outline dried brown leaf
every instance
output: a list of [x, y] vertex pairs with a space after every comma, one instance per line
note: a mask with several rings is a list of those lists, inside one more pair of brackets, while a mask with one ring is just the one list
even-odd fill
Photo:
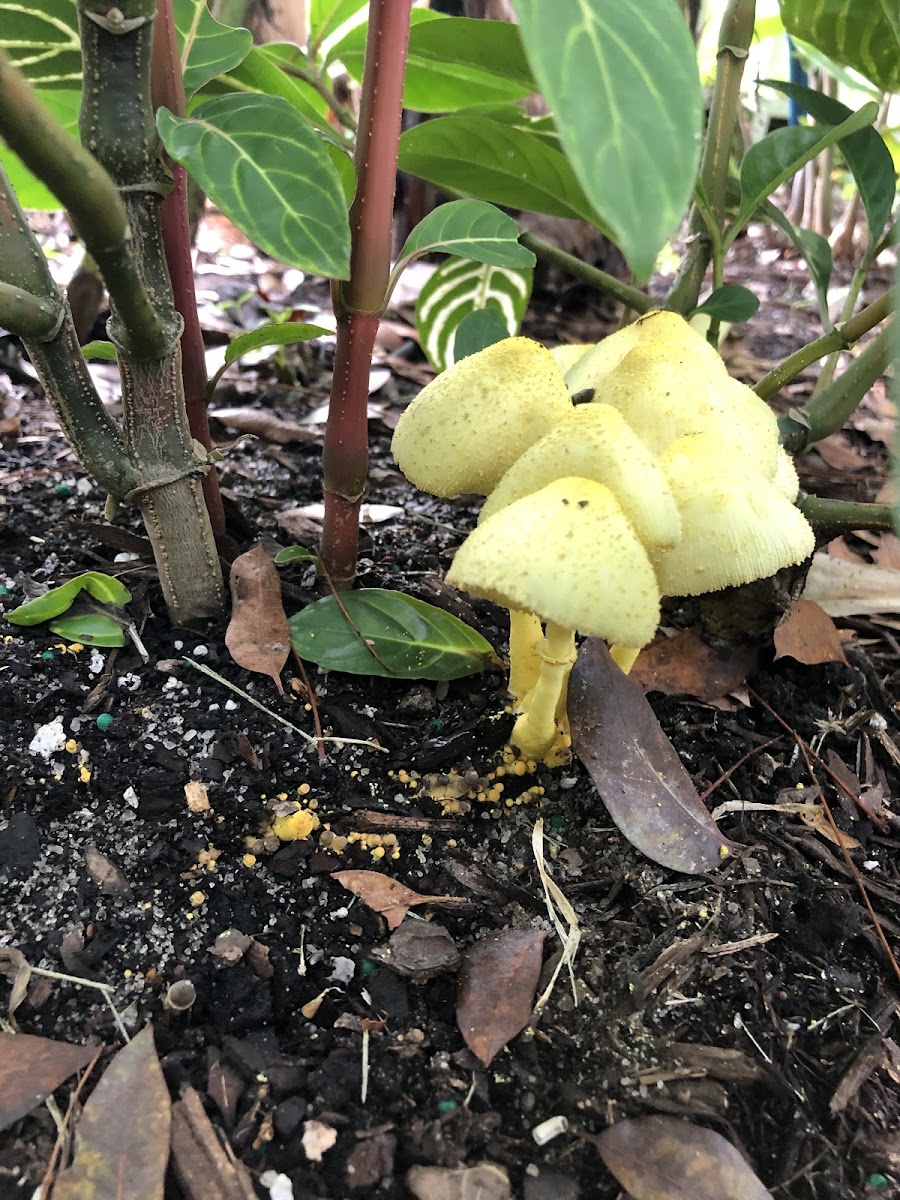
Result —
[[99, 1051], [97, 1046], [79, 1046], [40, 1037], [2, 1032], [0, 1036], [0, 1130], [5, 1129], [28, 1113], [56, 1090], [71, 1074], [87, 1065]]
[[614, 823], [633, 846], [658, 864], [686, 873], [699, 874], [723, 863], [735, 846], [722, 836], [700, 800], [697, 790], [656, 718], [639, 685], [620, 671], [599, 639], [586, 640], [571, 676], [568, 707], [574, 749], [587, 769]]
[[273, 679], [280, 695], [284, 693], [280, 676], [291, 647], [290, 627], [282, 605], [280, 580], [276, 566], [261, 545], [257, 545], [238, 557], [232, 564], [230, 580], [232, 600], [232, 613], [225, 637], [226, 644], [234, 661], [246, 669], [268, 675]]
[[646, 691], [659, 691], [666, 695], [688, 695], [710, 703], [727, 695], [743, 684], [757, 657], [756, 647], [737, 646], [719, 651], [706, 644], [695, 630], [684, 630], [672, 638], [662, 636], [642, 650], [629, 675]]
[[209, 412], [211, 416], [229, 428], [277, 444], [287, 444], [292, 442], [309, 443], [321, 440], [321, 431], [292, 421], [284, 420], [263, 409], [248, 407], [239, 407]]
[[816, 665], [828, 662], [847, 662], [838, 632], [831, 617], [816, 602], [801, 599], [795, 602], [773, 634], [777, 658], [790, 657], [805, 665]]
[[177, 1179], [188, 1200], [254, 1200], [256, 1193], [249, 1173], [242, 1163], [235, 1161], [232, 1153], [223, 1149], [197, 1092], [188, 1086], [178, 1102], [173, 1106], [171, 1138], [172, 1164]]
[[413, 1166], [406, 1174], [405, 1183], [415, 1200], [512, 1200], [513, 1193], [506, 1169], [493, 1163], [482, 1163], [471, 1167], [458, 1169], [432, 1166]]
[[466, 904], [465, 899], [449, 896], [421, 895], [396, 880], [378, 872], [363, 870], [344, 870], [333, 874], [332, 878], [359, 897], [366, 906], [384, 916], [389, 929], [397, 928], [411, 907], [424, 904], [434, 904], [446, 907]]
[[772, 1196], [734, 1146], [714, 1131], [669, 1116], [651, 1116], [616, 1123], [592, 1140], [596, 1144], [603, 1162], [632, 1200], [725, 1200], [772, 1200]]
[[8, 1015], [12, 1021], [16, 1011], [26, 997], [31, 976], [31, 968], [21, 951], [11, 946], [0, 947], [0, 975], [4, 975], [11, 980], [12, 986], [8, 1002]]
[[891, 533], [884, 533], [879, 538], [876, 546], [872, 554], [873, 561], [879, 566], [888, 569], [900, 570], [900, 538]]
[[498, 1052], [525, 1028], [530, 1020], [542, 965], [545, 931], [538, 929], [508, 930], [479, 939], [465, 955], [460, 972], [456, 1012], [457, 1024], [468, 1047], [485, 1065], [489, 1065]]
[[84, 851], [85, 862], [89, 873], [103, 895], [128, 899], [133, 899], [133, 893], [127, 880], [120, 868], [94, 846], [87, 846]]
[[843, 832], [839, 829], [835, 832], [822, 806], [818, 805], [805, 806], [799, 814], [802, 821], [831, 843], [852, 850], [860, 847], [860, 842], [852, 836]]
[[165, 1172], [169, 1151], [171, 1108], [168, 1092], [155, 1050], [151, 1026], [147, 1026], [117, 1054], [86, 1103], [77, 1125], [78, 1149], [72, 1165], [60, 1173], [53, 1191], [54, 1200], [163, 1200]]

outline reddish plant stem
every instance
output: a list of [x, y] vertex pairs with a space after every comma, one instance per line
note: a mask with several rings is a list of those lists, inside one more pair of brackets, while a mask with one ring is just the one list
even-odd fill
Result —
[[323, 451], [325, 517], [320, 556], [336, 588], [350, 587], [356, 574], [360, 504], [368, 472], [367, 400], [372, 351], [389, 279], [393, 224], [393, 207], [412, 0], [370, 0], [366, 53], [355, 158], [357, 190], [350, 212], [351, 242], [350, 280], [336, 283], [333, 290], [337, 330], [335, 369]]
[[[207, 411], [207, 377], [204, 347], [197, 309], [188, 214], [186, 171], [178, 164], [168, 160], [168, 166], [173, 176], [173, 188], [162, 203], [160, 212], [166, 261], [171, 279], [176, 309], [185, 321], [181, 339], [181, 366], [187, 416], [191, 435], [208, 450], [212, 448]], [[159, 0], [154, 32], [152, 71], [152, 92], [154, 111], [164, 106], [179, 117], [185, 116], [186, 103], [171, 0]], [[225, 519], [215, 466], [206, 471], [203, 481], [203, 493], [214, 535], [218, 537], [225, 533]]]

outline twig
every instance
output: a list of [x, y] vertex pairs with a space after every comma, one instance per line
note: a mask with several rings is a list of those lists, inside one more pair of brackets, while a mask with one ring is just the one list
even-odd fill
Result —
[[49, 1200], [53, 1180], [62, 1152], [63, 1140], [66, 1135], [75, 1107], [91, 1073], [99, 1060], [103, 1052], [103, 1048], [99, 1047], [94, 1057], [86, 1067], [69, 1101], [62, 1128], [58, 1129], [58, 1134], [48, 1166], [40, 1185], [37, 1200]]
[[320, 557], [318, 565], [335, 600], [341, 612], [351, 629], [364, 647], [381, 666], [391, 675], [397, 674], [379, 655], [369, 641], [363, 636], [351, 617], [342, 601], [325, 564]]
[[292, 653], [299, 669], [309, 702], [316, 734], [317, 748], [319, 763], [325, 764], [326, 756], [323, 743], [324, 740], [317, 702], [303, 661], [292, 646]]
[[298, 734], [309, 744], [315, 744], [326, 741], [338, 745], [356, 744], [388, 754], [388, 749], [371, 740], [325, 736], [317, 738], [307, 733], [257, 700], [247, 692], [232, 683], [206, 665], [186, 657], [181, 661], [215, 680], [222, 685], [274, 720]]

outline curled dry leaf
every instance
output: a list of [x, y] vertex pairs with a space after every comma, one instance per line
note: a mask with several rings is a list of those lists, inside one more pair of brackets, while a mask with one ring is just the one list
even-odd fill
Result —
[[54, 1200], [98, 1200], [105, 1197], [133, 1200], [163, 1200], [166, 1164], [168, 1160], [171, 1116], [170, 1099], [154, 1046], [151, 1026], [147, 1026], [115, 1056], [86, 1103], [76, 1126], [78, 1148], [73, 1163], [59, 1174], [53, 1190]]
[[840, 830], [835, 831], [822, 805], [807, 805], [798, 813], [802, 821], [831, 843], [851, 850], [860, 848], [860, 842], [852, 836]]
[[405, 1179], [407, 1188], [416, 1200], [512, 1200], [513, 1194], [506, 1169], [493, 1163], [482, 1163], [471, 1167], [459, 1169], [429, 1166], [413, 1166], [407, 1173]]
[[332, 877], [344, 887], [359, 897], [366, 906], [384, 916], [389, 929], [397, 929], [411, 906], [426, 904], [448, 907], [467, 904], [464, 899], [450, 896], [421, 895], [397, 881], [378, 872], [362, 870], [346, 870], [333, 873]]
[[0, 1130], [6, 1129], [41, 1103], [74, 1072], [86, 1066], [100, 1051], [97, 1046], [79, 1046], [40, 1037], [0, 1032]]
[[292, 646], [290, 628], [282, 605], [280, 581], [277, 569], [262, 545], [258, 544], [240, 556], [232, 564], [230, 579], [232, 602], [232, 615], [226, 633], [225, 642], [234, 661], [246, 669], [268, 675], [273, 679], [280, 695], [284, 693], [280, 675]]
[[251, 407], [238, 407], [210, 412], [210, 416], [229, 428], [277, 444], [287, 444], [292, 442], [309, 443], [321, 440], [321, 431], [293, 421], [284, 420], [265, 410]]
[[832, 618], [814, 601], [801, 599], [795, 603], [774, 632], [774, 642], [777, 658], [790, 657], [805, 665], [816, 665], [828, 662], [847, 662], [838, 632]]
[[84, 852], [85, 861], [89, 874], [103, 895], [114, 897], [119, 897], [129, 900], [133, 898], [133, 892], [120, 868], [93, 846], [87, 846]]
[[537, 929], [505, 930], [485, 937], [475, 943], [465, 955], [460, 972], [456, 1012], [457, 1024], [468, 1047], [485, 1065], [489, 1065], [498, 1052], [525, 1028], [531, 1018], [536, 990], [542, 966], [545, 931]]
[[410, 918], [404, 921], [392, 935], [386, 946], [372, 949], [372, 957], [396, 973], [418, 985], [441, 974], [456, 972], [460, 962], [460, 956], [454, 940], [446, 929], [438, 924]]
[[714, 1131], [669, 1116], [653, 1116], [617, 1122], [591, 1141], [596, 1144], [603, 1162], [632, 1200], [773, 1200], [772, 1196], [734, 1146]]
[[12, 1021], [16, 1011], [26, 997], [31, 975], [31, 968], [21, 951], [11, 946], [0, 947], [0, 973], [11, 980], [12, 986], [8, 1002], [8, 1016]]
[[629, 675], [646, 691], [658, 691], [666, 695], [688, 695], [707, 702], [715, 701], [727, 695], [743, 684], [757, 657], [756, 647], [744, 645], [733, 646], [720, 651], [707, 644], [694, 629], [687, 629], [670, 638], [661, 635], [640, 653]]
[[691, 779], [658, 722], [639, 685], [616, 666], [602, 640], [590, 638], [583, 645], [571, 676], [568, 707], [574, 750], [587, 769], [613, 821], [632, 845], [652, 860], [677, 871], [696, 875], [720, 865], [730, 854], [734, 845], [722, 836], [702, 803]]

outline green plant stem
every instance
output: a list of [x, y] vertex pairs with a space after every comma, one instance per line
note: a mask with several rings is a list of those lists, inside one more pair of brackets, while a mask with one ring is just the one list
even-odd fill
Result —
[[0, 282], [0, 326], [7, 329], [14, 329], [20, 337], [39, 341], [51, 336], [59, 326], [61, 314], [59, 303], [36, 296], [12, 284]]
[[836, 536], [841, 533], [862, 529], [894, 531], [893, 508], [888, 505], [844, 501], [824, 498], [806, 494], [798, 505], [799, 509], [818, 532], [825, 532], [831, 536]]
[[[755, 0], [729, 0], [720, 25], [716, 75], [699, 174], [699, 178], [710, 214], [719, 230], [724, 227], [728, 173], [740, 100], [740, 85], [748, 52], [752, 42], [755, 17]], [[667, 308], [686, 315], [696, 307], [712, 252], [712, 244], [704, 216], [694, 204], [689, 219], [689, 241], [677, 276], [666, 302]]]
[[368, 381], [375, 336], [386, 295], [390, 269], [394, 195], [412, 0], [370, 0], [359, 124], [355, 153], [357, 190], [350, 212], [351, 242], [350, 280], [333, 285], [337, 332], [333, 384], [324, 441], [323, 458], [325, 512], [320, 556], [336, 588], [349, 588], [355, 577], [358, 551], [359, 507], [368, 473]]
[[51, 189], [68, 212], [73, 225], [100, 268], [108, 290], [131, 330], [135, 352], [151, 356], [164, 351], [166, 336], [130, 250], [128, 217], [116, 187], [96, 159], [72, 138], [41, 104], [30, 85], [15, 69], [5, 52], [0, 48], [0, 134], [34, 174]]
[[849, 320], [833, 328], [829, 332], [798, 350], [760, 380], [754, 389], [761, 398], [768, 399], [778, 393], [785, 385], [818, 360], [835, 351], [846, 350], [865, 334], [891, 314], [894, 304], [894, 292], [888, 291]]
[[355, 115], [349, 107], [341, 103], [329, 83], [326, 75], [309, 59], [305, 57], [306, 66], [283, 63], [280, 69], [286, 74], [306, 82], [320, 95], [341, 126], [351, 132], [356, 132], [358, 125]]
[[594, 288], [612, 296], [626, 306], [640, 313], [645, 313], [654, 307], [653, 301], [642, 291], [606, 272], [586, 263], [537, 236], [530, 233], [523, 233], [519, 240], [526, 247], [542, 259], [565, 270], [574, 277]]
[[836, 380], [805, 404], [784, 414], [779, 421], [782, 445], [789, 451], [798, 453], [841, 428], [854, 411], [863, 395], [884, 372], [892, 359], [894, 347], [894, 320], [883, 327], [866, 348]]
[[[856, 267], [851, 278], [847, 296], [842, 306], [839, 322], [843, 324], [851, 317], [867, 275], [870, 264], [867, 258], [863, 263]], [[828, 359], [822, 368], [814, 388], [814, 395], [829, 385], [833, 378], [839, 359], [841, 347], [830, 353]]]
[[[173, 188], [159, 206], [166, 262], [171, 280], [175, 305], [184, 322], [181, 338], [181, 367], [187, 418], [191, 434], [208, 452], [213, 446], [209, 428], [207, 405], [208, 380], [205, 359], [205, 349], [198, 316], [191, 249], [192, 241], [188, 208], [187, 174], [181, 165], [170, 161], [168, 165], [173, 177]], [[154, 31], [152, 66], [152, 99], [154, 112], [163, 106], [182, 118], [186, 113], [186, 102], [176, 37], [172, 0], [160, 0]], [[203, 493], [214, 535], [221, 536], [225, 531], [225, 516], [215, 467], [211, 467], [202, 479]]]

